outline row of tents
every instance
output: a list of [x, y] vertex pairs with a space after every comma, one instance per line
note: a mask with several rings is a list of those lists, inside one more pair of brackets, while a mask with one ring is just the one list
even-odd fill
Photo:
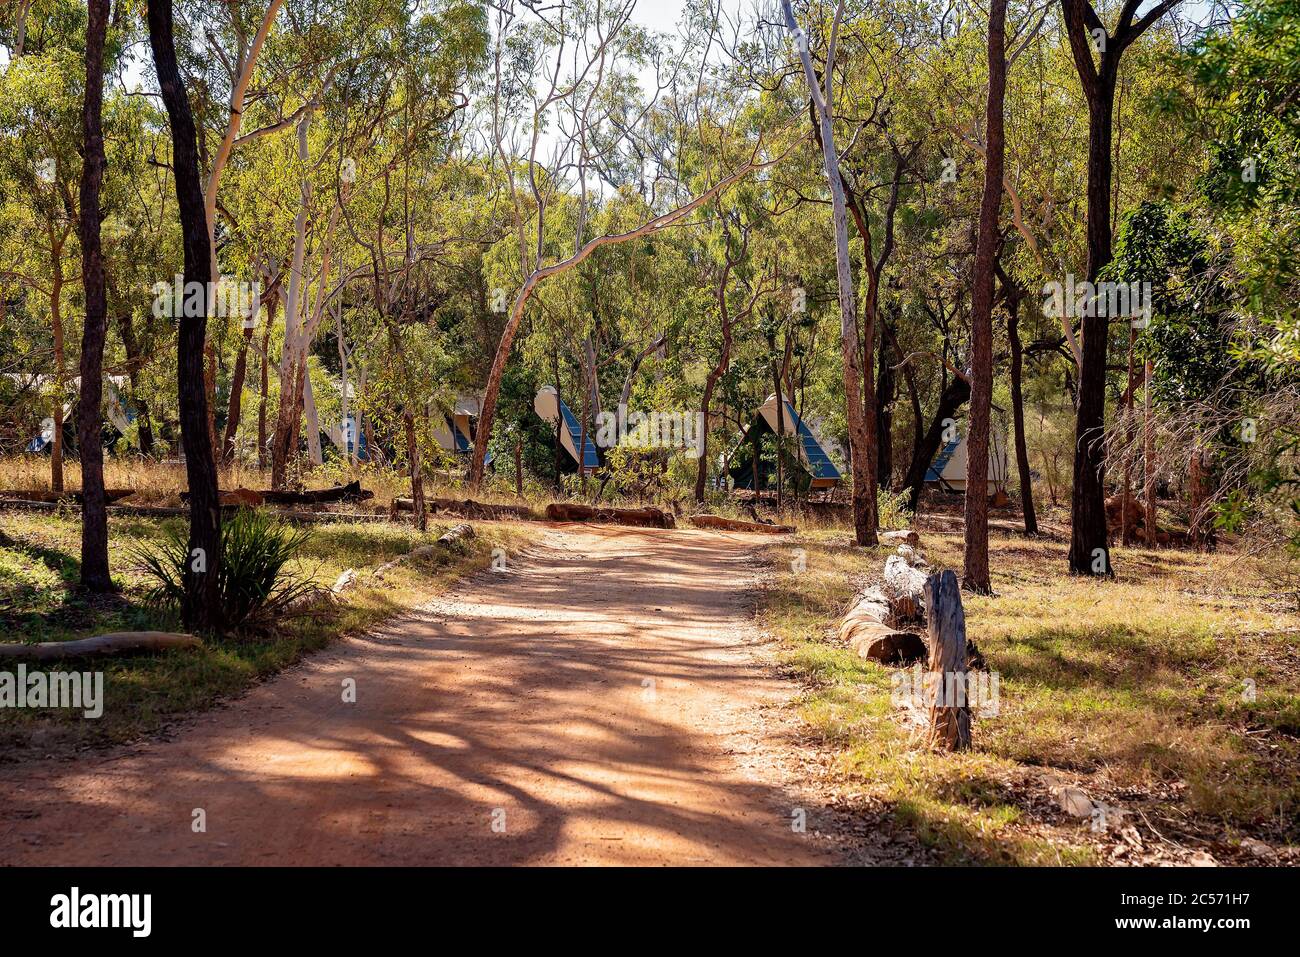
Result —
[[[789, 398], [770, 394], [724, 459], [735, 489], [770, 488], [774, 481], [776, 455], [763, 456], [763, 443], [780, 433], [786, 436], [780, 458], [784, 475], [799, 491], [828, 491], [839, 486], [843, 479], [817, 429], [800, 418]], [[560, 442], [576, 470], [580, 462], [587, 471], [600, 467], [600, 458], [590, 430], [585, 435], [581, 422], [552, 386], [544, 386], [535, 396], [534, 409], [539, 418], [553, 426], [561, 420]], [[481, 399], [471, 395], [460, 395], [433, 434], [440, 447], [449, 452], [468, 455], [473, 449], [475, 423], [481, 411]], [[966, 486], [967, 446], [964, 436], [947, 441], [935, 457], [926, 474], [926, 483], [954, 492], [963, 492]], [[136, 416], [119, 391], [127, 385], [125, 377], [105, 377], [106, 406], [109, 420], [118, 433], [125, 433]], [[1005, 439], [995, 431], [990, 444], [989, 473], [990, 493], [1006, 484], [1008, 469]], [[357, 435], [355, 417], [329, 437], [349, 453], [354, 442], [361, 444], [360, 458], [365, 459], [364, 437]], [[54, 433], [54, 419], [48, 418], [26, 446], [27, 453], [48, 452]], [[70, 421], [71, 405], [64, 409], [64, 422]]]
[[[769, 488], [774, 481], [775, 455], [764, 459], [762, 445], [766, 437], [784, 433], [787, 439], [782, 457], [783, 474], [801, 491], [828, 491], [842, 484], [842, 476], [816, 431], [800, 417], [789, 400], [774, 393], [768, 397], [725, 458], [734, 488], [748, 490]], [[575, 466], [581, 460], [587, 470], [599, 467], [599, 455], [590, 434], [584, 435], [580, 421], [550, 385], [537, 393], [534, 408], [539, 417], [552, 426], [561, 418], [564, 425], [560, 432], [561, 443]], [[966, 487], [967, 445], [965, 437], [945, 442], [927, 472], [925, 482], [952, 492], [964, 492]], [[990, 494], [1006, 484], [1008, 472], [1006, 441], [994, 431], [990, 445], [988, 481]], [[473, 435], [467, 428], [465, 434], [469, 439], [461, 450], [470, 451]]]

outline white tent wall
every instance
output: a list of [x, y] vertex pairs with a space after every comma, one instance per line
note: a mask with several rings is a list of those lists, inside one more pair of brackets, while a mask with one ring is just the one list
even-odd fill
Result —
[[[988, 490], [990, 494], [1005, 486], [1008, 478], [1007, 444], [1005, 435], [991, 430], [990, 437], [988, 483]], [[967, 448], [967, 441], [964, 436], [946, 464], [941, 474], [944, 483], [957, 491], [965, 491], [968, 455]]]

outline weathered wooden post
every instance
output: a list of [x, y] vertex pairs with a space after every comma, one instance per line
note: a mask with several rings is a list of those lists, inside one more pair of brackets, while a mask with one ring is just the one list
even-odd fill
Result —
[[971, 723], [970, 704], [967, 698], [967, 648], [964, 614], [958, 581], [954, 571], [944, 570], [928, 577], [924, 586], [926, 619], [930, 652], [928, 665], [932, 694], [930, 701], [930, 742], [932, 746], [951, 751], [969, 750], [971, 746]]

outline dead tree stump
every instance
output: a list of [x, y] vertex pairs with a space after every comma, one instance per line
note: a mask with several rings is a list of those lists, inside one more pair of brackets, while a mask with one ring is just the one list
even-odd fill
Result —
[[970, 704], [967, 698], [967, 647], [964, 613], [957, 576], [952, 570], [944, 570], [928, 577], [924, 587], [925, 611], [930, 651], [929, 668], [933, 691], [930, 708], [930, 742], [932, 746], [949, 751], [969, 750], [971, 746], [971, 721]]

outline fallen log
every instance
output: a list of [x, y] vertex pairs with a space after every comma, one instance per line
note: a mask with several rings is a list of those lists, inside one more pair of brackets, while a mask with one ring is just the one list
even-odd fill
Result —
[[967, 648], [964, 612], [956, 573], [945, 570], [928, 577], [924, 587], [927, 630], [930, 648], [928, 668], [934, 677], [934, 696], [930, 705], [930, 726], [929, 739], [932, 746], [949, 751], [962, 751], [971, 749], [971, 722], [970, 703], [966, 696]]
[[285, 610], [285, 615], [302, 615], [314, 610], [316, 606], [328, 603], [332, 605], [345, 600], [343, 595], [357, 583], [357, 575], [354, 569], [348, 569], [341, 573], [329, 589], [314, 589], [300, 596], [289, 604]]
[[877, 589], [870, 589], [859, 598], [849, 610], [840, 624], [839, 635], [841, 641], [853, 648], [859, 657], [870, 658], [886, 664], [899, 664], [924, 658], [927, 652], [926, 646], [920, 636], [889, 624], [889, 607], [882, 593]]
[[432, 505], [435, 513], [444, 512], [454, 513], [468, 518], [489, 519], [515, 518], [525, 520], [537, 520], [538, 516], [530, 506], [489, 503], [479, 503], [472, 500], [432, 499]]
[[335, 486], [329, 489], [296, 491], [282, 491], [272, 490], [261, 493], [265, 501], [274, 504], [298, 505], [305, 504], [327, 504], [341, 502], [359, 502], [373, 498], [374, 492], [362, 489], [359, 480], [344, 485]]
[[473, 527], [467, 524], [460, 524], [445, 532], [433, 545], [422, 546], [378, 567], [371, 573], [373, 577], [380, 579], [389, 571], [407, 561], [411, 559], [433, 558], [444, 550], [474, 536]]
[[[538, 520], [538, 514], [529, 506], [489, 503], [481, 503], [471, 500], [460, 501], [452, 499], [432, 499], [425, 502], [434, 514], [452, 514], [462, 517], [478, 520], [505, 520], [514, 519], [530, 521]], [[414, 511], [413, 499], [401, 497], [393, 500], [393, 508], [395, 512]]]
[[654, 507], [640, 509], [600, 508], [572, 503], [552, 503], [547, 506], [546, 513], [547, 520], [555, 522], [580, 522], [589, 521], [642, 527], [675, 528], [675, 520], [672, 515]]
[[[324, 524], [353, 522], [362, 523], [377, 523], [390, 521], [388, 514], [370, 514], [354, 512], [315, 512], [278, 510], [275, 516], [295, 523]], [[176, 517], [188, 517], [190, 513], [189, 507], [109, 505], [108, 515], [155, 518]], [[35, 501], [0, 498], [0, 510], [13, 510], [52, 513], [64, 506], [59, 503], [50, 503]]]
[[776, 534], [792, 533], [796, 531], [795, 527], [772, 524], [731, 519], [720, 516], [708, 514], [691, 516], [690, 522], [698, 527], [734, 531]]
[[[10, 490], [12, 491], [0, 491], [0, 498], [18, 501], [36, 502], [50, 504], [55, 504], [63, 502], [73, 502], [77, 504], [84, 504], [82, 492], [78, 491], [67, 490], [61, 493], [37, 491]], [[135, 493], [134, 489], [118, 489], [105, 489], [105, 499], [108, 504], [129, 497]]]
[[101, 656], [141, 652], [158, 652], [181, 649], [202, 647], [202, 642], [197, 637], [187, 634], [155, 632], [120, 632], [63, 642], [45, 642], [32, 644], [18, 643], [0, 644], [0, 658], [29, 658], [37, 660], [53, 660], [67, 658]]
[[445, 547], [459, 544], [462, 540], [474, 537], [474, 529], [468, 524], [459, 524], [450, 529], [438, 538], [438, 544]]
[[912, 566], [902, 555], [891, 555], [886, 560], [881, 589], [889, 607], [891, 620], [895, 622], [919, 621], [922, 613], [923, 593], [926, 581], [926, 573]]
[[[265, 500], [264, 494], [255, 490], [241, 487], [230, 491], [219, 491], [219, 506], [226, 508], [256, 508], [264, 504]], [[181, 502], [189, 503], [189, 491], [180, 493]]]

